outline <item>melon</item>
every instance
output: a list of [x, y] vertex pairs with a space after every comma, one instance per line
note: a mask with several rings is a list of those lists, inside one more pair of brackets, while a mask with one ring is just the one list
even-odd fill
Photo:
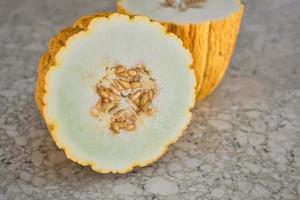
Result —
[[196, 73], [197, 83], [197, 99], [202, 100], [216, 88], [222, 79], [227, 69], [231, 59], [238, 34], [244, 9], [244, 7], [239, 0], [150, 0], [119, 0], [117, 4], [117, 8], [120, 13], [131, 15], [141, 15], [148, 16], [152, 20], [157, 21], [166, 27], [168, 31], [174, 33], [183, 40], [184, 46], [190, 50], [194, 58], [193, 67]]
[[156, 22], [152, 22], [146, 17], [131, 17], [120, 14], [102, 13], [80, 18], [70, 27], [61, 31], [60, 33], [50, 40], [48, 50], [40, 59], [36, 89], [36, 102], [54, 141], [59, 148], [64, 150], [68, 158], [84, 166], [91, 166], [94, 171], [101, 173], [125, 173], [130, 171], [135, 167], [145, 166], [155, 161], [165, 153], [169, 145], [179, 138], [191, 120], [191, 110], [195, 104], [196, 86], [196, 80], [194, 71], [191, 65], [193, 61], [191, 54], [183, 45], [182, 41], [175, 35], [167, 32], [163, 26]]

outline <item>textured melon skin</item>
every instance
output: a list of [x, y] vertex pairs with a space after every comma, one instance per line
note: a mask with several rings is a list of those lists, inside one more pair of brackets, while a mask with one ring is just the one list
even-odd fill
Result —
[[[62, 145], [58, 136], [56, 132], [56, 124], [48, 122], [44, 109], [45, 107], [44, 97], [47, 91], [45, 89], [47, 84], [46, 81], [47, 74], [51, 67], [55, 66], [56, 62], [55, 58], [61, 48], [65, 47], [67, 41], [71, 37], [82, 31], [86, 31], [88, 28], [90, 22], [95, 18], [105, 17], [108, 18], [115, 13], [97, 13], [92, 15], [84, 16], [79, 19], [71, 26], [65, 29], [60, 32], [49, 41], [48, 46], [48, 51], [44, 53], [41, 57], [38, 65], [36, 86], [35, 93], [35, 100], [38, 108], [40, 112], [46, 123], [48, 130], [57, 146], [65, 152], [67, 158], [81, 165], [86, 166], [90, 166], [95, 171], [102, 174], [111, 173], [118, 173], [122, 174], [127, 173], [131, 171], [136, 167], [144, 167], [160, 159], [167, 151], [169, 145], [175, 143], [182, 135], [191, 120], [192, 114], [192, 109], [195, 104], [194, 100], [192, 107], [187, 109], [188, 121], [179, 133], [175, 139], [169, 141], [169, 143], [165, 145], [163, 149], [157, 157], [153, 159], [146, 162], [140, 162], [134, 163], [129, 167], [123, 170], [104, 169], [94, 168], [95, 164], [91, 161], [87, 162], [76, 159], [76, 156], [72, 154], [67, 146]], [[194, 88], [193, 96], [196, 97], [196, 88]], [[189, 67], [193, 72], [192, 66]], [[134, 19], [133, 15], [130, 19]]]
[[[213, 92], [223, 78], [226, 71], [230, 63], [230, 62], [238, 35], [244, 10], [244, 6], [240, 2], [240, 10], [221, 20], [203, 22], [198, 24], [177, 24], [169, 22], [159, 22], [165, 26], [168, 31], [175, 34], [182, 39], [184, 46], [190, 50], [193, 56], [194, 61], [193, 66], [196, 74], [197, 82], [197, 100], [202, 100], [212, 92]], [[117, 7], [118, 12], [129, 15], [134, 15], [130, 11], [125, 9], [121, 4], [123, 0], [119, 0]]]

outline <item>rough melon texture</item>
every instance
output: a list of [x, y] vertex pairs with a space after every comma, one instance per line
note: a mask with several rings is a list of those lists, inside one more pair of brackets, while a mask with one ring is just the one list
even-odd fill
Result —
[[[191, 120], [191, 110], [194, 106], [196, 93], [196, 81], [194, 71], [191, 67], [192, 57], [189, 51], [183, 47], [182, 41], [173, 34], [167, 33], [163, 26], [144, 17], [131, 17], [119, 14], [101, 13], [80, 18], [70, 27], [65, 29], [49, 41], [48, 52], [43, 54], [40, 60], [35, 94], [37, 106], [44, 119], [53, 139], [59, 148], [64, 150], [68, 158], [84, 166], [91, 166], [94, 171], [101, 173], [127, 173], [135, 167], [143, 167], [157, 160], [166, 152], [169, 145], [177, 141]], [[147, 117], [139, 122], [135, 131], [129, 132], [122, 130], [117, 135], [96, 118], [91, 115], [90, 111], [96, 103], [99, 97], [96, 93], [97, 80], [103, 76], [106, 67], [103, 63], [110, 59], [110, 54], [115, 61], [117, 65], [120, 60], [128, 64], [128, 68], [132, 67], [129, 63], [139, 64], [140, 60], [153, 73], [153, 77], [157, 84], [157, 94], [153, 103], [156, 110], [152, 116]], [[119, 54], [114, 55], [119, 51], [125, 54], [118, 59]], [[105, 57], [97, 56], [99, 52], [104, 52]]]
[[[236, 12], [232, 13], [227, 16], [220, 19], [205, 20], [205, 21], [197, 23], [178, 23], [162, 21], [158, 21], [163, 25], [164, 25], [169, 32], [175, 33], [178, 37], [182, 39], [184, 46], [190, 50], [193, 56], [194, 63], [193, 64], [197, 79], [197, 99], [202, 100], [212, 92], [218, 85], [222, 79], [230, 63], [240, 28], [241, 21], [245, 7], [240, 3], [240, 9]], [[132, 15], [138, 14], [141, 15], [144, 13], [136, 13], [123, 6], [123, 3], [128, 0], [119, 0], [117, 7], [118, 12], [125, 14]]]

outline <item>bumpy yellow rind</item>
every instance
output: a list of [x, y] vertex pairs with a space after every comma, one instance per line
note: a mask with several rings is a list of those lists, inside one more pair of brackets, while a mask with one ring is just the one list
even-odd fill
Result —
[[[95, 168], [96, 164], [92, 161], [86, 160], [78, 160], [75, 155], [73, 155], [68, 147], [63, 145], [58, 135], [56, 130], [57, 122], [50, 121], [45, 114], [45, 109], [47, 105], [44, 99], [44, 97], [47, 92], [47, 76], [49, 71], [50, 73], [50, 68], [55, 66], [57, 62], [56, 57], [61, 48], [67, 46], [68, 39], [82, 31], [87, 31], [90, 23], [92, 19], [99, 18], [105, 18], [109, 19], [113, 15], [120, 15], [122, 14], [110, 13], [97, 13], [95, 14], [82, 17], [76, 21], [73, 25], [63, 30], [51, 39], [50, 40], [48, 46], [48, 51], [41, 56], [38, 67], [37, 76], [35, 95], [35, 100], [38, 108], [46, 123], [48, 129], [53, 139], [57, 146], [65, 152], [67, 158], [81, 165], [86, 166], [90, 166], [96, 172], [105, 174], [108, 173], [118, 173], [122, 174], [127, 173], [131, 171], [136, 167], [144, 167], [156, 161], [162, 157], [167, 151], [169, 145], [174, 143], [181, 137], [188, 125], [191, 120], [192, 116], [192, 109], [195, 104], [195, 100], [191, 107], [187, 109], [187, 113], [189, 120], [185, 125], [182, 130], [180, 130], [174, 140], [170, 140], [168, 144], [163, 147], [161, 152], [153, 159], [146, 162], [138, 162], [133, 164], [127, 168], [122, 170], [104, 169]], [[149, 18], [141, 17], [148, 20], [149, 25], [160, 25], [157, 23], [151, 22]], [[167, 37], [172, 37], [176, 36], [172, 34], [166, 32], [166, 30], [163, 30]], [[140, 17], [127, 16], [133, 20]], [[196, 97], [196, 86], [194, 89], [194, 97]], [[190, 65], [190, 69], [194, 74], [194, 69]], [[182, 45], [184, 49], [182, 41], [179, 38], [178, 40]]]
[[[184, 46], [190, 50], [193, 56], [193, 67], [195, 71], [197, 80], [197, 100], [202, 100], [212, 92], [213, 92], [223, 78], [226, 71], [230, 63], [233, 52], [240, 28], [240, 26], [244, 10], [242, 3], [238, 0], [240, 7], [239, 11], [236, 12], [223, 19], [202, 22], [198, 24], [177, 24], [170, 22], [158, 21], [165, 26], [168, 31], [175, 34], [182, 39]], [[123, 0], [119, 0], [117, 4], [117, 9], [119, 13], [130, 15], [135, 15], [130, 10], [126, 10], [122, 5]]]

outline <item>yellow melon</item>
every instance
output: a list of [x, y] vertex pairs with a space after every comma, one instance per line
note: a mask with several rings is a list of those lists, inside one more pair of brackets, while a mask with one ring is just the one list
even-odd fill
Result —
[[65, 151], [68, 158], [82, 165], [90, 165], [93, 170], [102, 173], [123, 173], [131, 171], [135, 166], [145, 166], [161, 157], [166, 151], [169, 145], [174, 142], [181, 136], [191, 119], [191, 110], [195, 104], [196, 86], [195, 72], [191, 67], [192, 57], [189, 51], [183, 47], [182, 41], [173, 34], [167, 33], [162, 25], [156, 22], [151, 22], [147, 17], [129, 17], [124, 15], [107, 13], [82, 17], [70, 27], [62, 31], [50, 41], [48, 51], [41, 57], [38, 72], [38, 77], [36, 85], [36, 101], [39, 109], [57, 146]]

